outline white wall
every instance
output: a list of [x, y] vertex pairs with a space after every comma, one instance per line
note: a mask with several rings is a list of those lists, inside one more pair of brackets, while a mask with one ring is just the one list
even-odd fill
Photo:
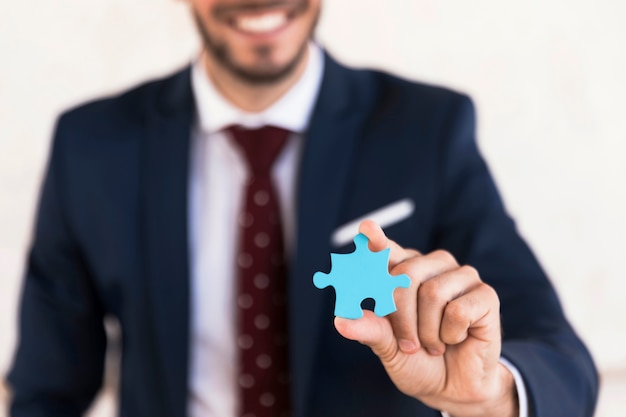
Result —
[[[470, 93], [478, 104], [480, 141], [511, 212], [556, 284], [569, 317], [592, 350], [605, 381], [599, 416], [617, 416], [626, 404], [623, 394], [626, 383], [626, 329], [623, 310], [626, 281], [623, 274], [626, 228], [626, 80], [626, 25], [626, 2], [619, 0], [533, 0], [525, 2], [426, 0], [327, 0], [317, 37], [337, 58], [355, 65], [369, 65], [391, 70], [407, 77], [450, 86]], [[38, 187], [47, 152], [52, 124], [60, 109], [92, 97], [119, 90], [147, 77], [162, 74], [189, 61], [198, 45], [184, 3], [171, 0], [23, 0], [0, 2], [0, 284], [0, 373], [5, 374], [14, 347], [16, 302]]]

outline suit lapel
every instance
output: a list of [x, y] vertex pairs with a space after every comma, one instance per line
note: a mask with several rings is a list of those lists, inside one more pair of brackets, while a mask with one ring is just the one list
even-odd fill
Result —
[[152, 98], [147, 125], [147, 135], [143, 145], [142, 174], [142, 230], [144, 254], [143, 263], [148, 289], [148, 305], [152, 319], [151, 325], [155, 341], [159, 381], [163, 391], [159, 393], [168, 406], [163, 415], [185, 416], [188, 384], [189, 312], [188, 217], [188, 181], [190, 137], [193, 109], [189, 69], [160, 85]]
[[[330, 235], [336, 226], [344, 194], [352, 155], [365, 112], [358, 108], [359, 104], [347, 70], [340, 66], [327, 55], [325, 59], [325, 69], [321, 88], [307, 135], [299, 173], [297, 197], [297, 240], [296, 255], [292, 264], [290, 288], [290, 336], [292, 373], [294, 377], [293, 393], [297, 416], [306, 415], [311, 387], [313, 359], [316, 355], [324, 297], [312, 284], [312, 274], [329, 263]], [[332, 309], [324, 319], [332, 326]]]

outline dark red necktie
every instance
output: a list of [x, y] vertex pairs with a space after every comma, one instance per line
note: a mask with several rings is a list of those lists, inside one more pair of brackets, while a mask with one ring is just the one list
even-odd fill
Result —
[[283, 148], [289, 134], [286, 130], [270, 126], [254, 129], [248, 129], [238, 126], [227, 129], [244, 156], [249, 167], [243, 206], [239, 220], [240, 230], [237, 263], [238, 278], [237, 301], [239, 311], [237, 341], [240, 351], [240, 365], [238, 378], [241, 402], [240, 417], [288, 417], [290, 413], [288, 354], [287, 345], [287, 295], [283, 236], [279, 204], [276, 191], [271, 178], [272, 165]]

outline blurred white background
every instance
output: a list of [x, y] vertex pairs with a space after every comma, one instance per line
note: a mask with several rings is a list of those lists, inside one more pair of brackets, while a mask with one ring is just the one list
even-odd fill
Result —
[[[604, 382], [597, 416], [622, 416], [626, 405], [626, 349], [624, 253], [626, 249], [626, 32], [626, 2], [619, 0], [530, 0], [525, 2], [425, 0], [326, 0], [317, 38], [337, 58], [349, 64], [375, 66], [415, 79], [449, 86], [472, 94], [478, 107], [480, 143], [512, 214], [557, 286], [568, 316], [593, 352]], [[0, 2], [0, 284], [0, 375], [5, 375], [14, 350], [17, 301], [36, 199], [55, 117], [62, 109], [93, 97], [115, 92], [150, 77], [164, 74], [191, 61], [199, 45], [184, 2], [171, 0], [23, 0]], [[101, 416], [113, 416], [112, 394], [106, 394], [91, 414]], [[0, 387], [0, 405], [7, 395]]]

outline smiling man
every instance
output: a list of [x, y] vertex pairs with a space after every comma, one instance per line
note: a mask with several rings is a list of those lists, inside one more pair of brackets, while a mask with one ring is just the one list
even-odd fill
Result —
[[[27, 266], [20, 316], [20, 339], [9, 380], [12, 390], [11, 417], [80, 416], [88, 407], [101, 385], [106, 340], [103, 323], [105, 316], [117, 317], [123, 330], [119, 416], [263, 417], [370, 416], [432, 417], [439, 416], [592, 416], [597, 395], [597, 374], [588, 352], [565, 318], [553, 288], [507, 214], [474, 140], [474, 109], [468, 97], [444, 88], [409, 82], [378, 71], [346, 69], [312, 41], [321, 6], [319, 0], [188, 0], [204, 46], [193, 65], [163, 79], [151, 81], [116, 97], [91, 102], [62, 114], [57, 125]], [[313, 287], [313, 273], [330, 269], [328, 252], [350, 252], [350, 240], [358, 231], [366, 235], [372, 251], [390, 249], [389, 272], [409, 275], [412, 284], [393, 293], [398, 310], [382, 319], [367, 311], [361, 319], [332, 318], [334, 297]]]

